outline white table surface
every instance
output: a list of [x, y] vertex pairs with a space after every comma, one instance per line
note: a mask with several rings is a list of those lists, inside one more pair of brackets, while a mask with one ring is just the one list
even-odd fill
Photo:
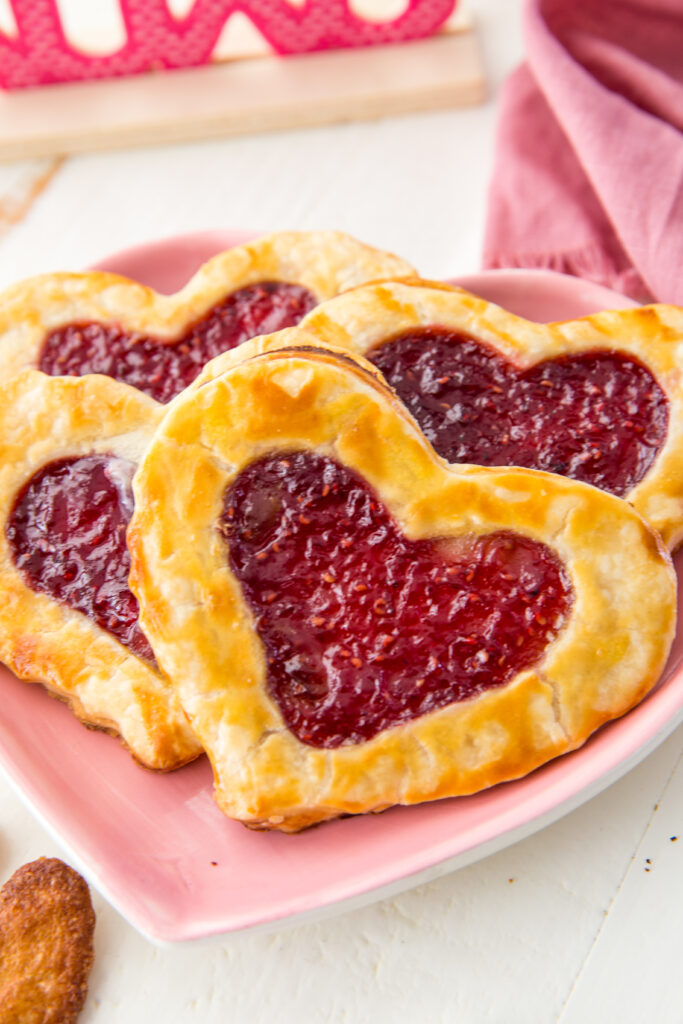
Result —
[[[679, 966], [683, 921], [677, 900], [683, 896], [683, 731], [681, 727], [636, 769], [593, 800], [541, 832], [478, 863], [394, 898], [313, 924], [266, 935], [236, 934], [217, 944], [161, 949], [141, 938], [96, 892], [96, 960], [81, 1024], [147, 1024], [151, 1020], [213, 1024], [317, 1024], [321, 1022], [457, 1022], [461, 1024], [597, 1024], [683, 1021], [683, 974]], [[491, 91], [490, 102], [475, 108], [303, 131], [0, 167], [0, 286], [41, 271], [80, 268], [122, 247], [172, 234], [215, 228], [338, 228], [407, 257], [427, 276], [446, 277], [479, 269], [500, 80], [522, 56], [518, 0], [470, 0], [481, 33]], [[25, 861], [62, 852], [0, 778], [0, 878], [5, 879]]]

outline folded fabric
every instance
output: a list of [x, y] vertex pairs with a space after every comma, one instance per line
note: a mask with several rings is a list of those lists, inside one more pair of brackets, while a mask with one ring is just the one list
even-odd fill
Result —
[[510, 77], [503, 90], [494, 174], [492, 181], [484, 253], [485, 267], [545, 267], [592, 279], [643, 301], [657, 300], [683, 305], [683, 4], [677, 0], [529, 0], [524, 12], [527, 62]]

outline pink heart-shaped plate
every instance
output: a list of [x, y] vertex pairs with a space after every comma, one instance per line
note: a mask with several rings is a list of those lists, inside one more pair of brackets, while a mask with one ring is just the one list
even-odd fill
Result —
[[[213, 802], [211, 771], [205, 758], [170, 775], [158, 775], [139, 768], [113, 738], [85, 729], [63, 705], [51, 699], [41, 687], [18, 682], [8, 670], [0, 669], [3, 712], [0, 722], [0, 765], [27, 804], [64, 848], [69, 858], [135, 928], [156, 942], [177, 942], [249, 928], [274, 928], [376, 900], [475, 861], [530, 834], [574, 808], [618, 778], [656, 747], [683, 718], [683, 631], [680, 627], [661, 683], [637, 709], [598, 731], [581, 749], [552, 762], [523, 779], [475, 795], [339, 821], [294, 836], [251, 832], [224, 817]], [[457, 283], [532, 320], [559, 320], [633, 304], [623, 296], [578, 279], [543, 271], [489, 271], [457, 279]], [[143, 245], [103, 260], [98, 268], [120, 272], [168, 293], [178, 288], [206, 258], [249, 237], [245, 232], [212, 232]]]

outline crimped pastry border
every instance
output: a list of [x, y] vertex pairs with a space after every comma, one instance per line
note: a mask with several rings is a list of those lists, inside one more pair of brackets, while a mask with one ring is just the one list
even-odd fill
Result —
[[[234, 364], [231, 370], [185, 392], [173, 403], [133, 479], [137, 507], [128, 533], [132, 559], [131, 585], [141, 604], [141, 622], [213, 764], [217, 799], [224, 812], [253, 826], [293, 831], [331, 817], [471, 792], [522, 775], [555, 756], [581, 744], [601, 724], [624, 713], [644, 696], [661, 672], [675, 628], [675, 577], [659, 538], [625, 502], [586, 485], [535, 471], [449, 466], [435, 454], [404, 409], [375, 372], [322, 348], [312, 352], [316, 339], [298, 328], [279, 333], [276, 344], [287, 346]], [[365, 476], [410, 538], [515, 530], [552, 547], [564, 562], [576, 594], [568, 623], [534, 670], [521, 671], [508, 685], [384, 731], [365, 743], [328, 750], [303, 745], [288, 731], [268, 694], [263, 649], [216, 526], [225, 488], [245, 465], [267, 453], [301, 448], [323, 452]], [[268, 349], [268, 338], [255, 344]]]
[[[41, 682], [55, 695], [66, 701], [82, 722], [120, 735], [136, 760], [150, 768], [170, 771], [202, 753], [173, 690], [158, 670], [136, 656], [83, 614], [29, 588], [13, 561], [4, 528], [0, 533], [0, 657], [21, 679]], [[0, 389], [0, 521], [6, 525], [19, 489], [45, 464], [66, 457], [108, 452], [137, 464], [163, 412], [153, 400], [104, 376], [93, 375], [81, 378], [53, 378], [29, 369]]]
[[26, 368], [38, 368], [42, 346], [49, 333], [66, 325], [87, 322], [116, 323], [131, 334], [149, 335], [171, 344], [190, 326], [233, 292], [248, 285], [273, 280], [299, 284], [309, 289], [321, 303], [344, 290], [374, 279], [414, 275], [413, 268], [397, 256], [377, 250], [337, 231], [277, 232], [222, 252], [204, 264], [181, 290], [169, 296], [118, 275], [97, 271], [74, 274], [58, 273], [37, 276], [10, 287], [3, 293], [0, 305], [0, 372], [4, 381]]
[[683, 377], [683, 309], [664, 304], [603, 312], [572, 321], [541, 325], [519, 317], [460, 288], [418, 280], [370, 284], [333, 299], [308, 313], [299, 326], [315, 334], [324, 343], [362, 355], [402, 332], [420, 327], [439, 326], [467, 333], [494, 348], [518, 367], [527, 368], [547, 359], [594, 350], [616, 351], [636, 358], [649, 369], [669, 400], [669, 423], [667, 439], [646, 476], [626, 497], [660, 533], [671, 551], [683, 541]]

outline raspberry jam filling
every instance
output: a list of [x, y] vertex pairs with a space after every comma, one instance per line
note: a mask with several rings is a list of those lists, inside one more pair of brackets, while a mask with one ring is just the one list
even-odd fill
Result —
[[60, 460], [47, 464], [30, 479], [17, 496], [5, 531], [14, 561], [32, 590], [45, 594], [87, 616], [139, 657], [154, 663], [152, 650], [138, 623], [138, 603], [128, 586], [130, 556], [126, 541], [126, 530], [133, 511], [132, 477], [136, 467], [127, 461], [110, 455], [94, 455]]
[[599, 351], [551, 359], [523, 372], [485, 345], [464, 334], [434, 327], [406, 333], [381, 344], [369, 355], [413, 415], [439, 454], [451, 462], [495, 466], [519, 466], [548, 471], [583, 481], [622, 497], [643, 479], [665, 441], [668, 425], [668, 400], [648, 369], [636, 360], [615, 352]]
[[219, 529], [229, 544], [229, 561], [254, 616], [267, 661], [269, 691], [290, 730], [305, 744], [327, 748], [365, 741], [387, 728], [506, 683], [522, 669], [536, 663], [565, 622], [572, 602], [572, 587], [556, 555], [544, 545], [508, 531], [477, 537], [412, 541], [406, 538], [368, 484], [352, 471], [319, 454], [300, 452], [263, 458], [247, 466], [226, 491]]
[[40, 354], [39, 367], [45, 374], [81, 376], [90, 373], [101, 373], [133, 386], [162, 403], [170, 401], [194, 380], [208, 360], [258, 335], [271, 333], [296, 324], [318, 303], [312, 293], [302, 286], [281, 282], [264, 282], [245, 287], [233, 293], [188, 329], [182, 338], [168, 344], [154, 338], [131, 334], [116, 324], [96, 323], [71, 324], [54, 331], [47, 338]]

